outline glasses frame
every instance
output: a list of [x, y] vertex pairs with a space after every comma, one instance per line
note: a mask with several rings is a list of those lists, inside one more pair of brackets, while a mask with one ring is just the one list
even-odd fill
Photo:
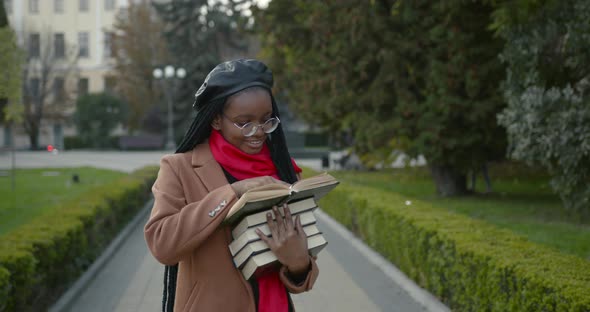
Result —
[[[257, 133], [258, 129], [260, 128], [262, 129], [264, 133], [269, 134], [275, 131], [278, 127], [281, 122], [279, 118], [277, 116], [267, 119], [264, 123], [260, 124], [254, 125], [250, 133], [245, 135], [244, 130], [245, 128], [254, 123], [255, 122], [249, 122], [241, 126], [234, 122], [229, 117], [224, 114], [222, 114], [222, 116], [230, 121], [233, 125], [239, 129], [240, 129], [241, 133], [244, 137], [250, 137]], [[275, 127], [269, 131], [264, 131], [264, 126], [273, 120], [277, 120], [277, 123]]]

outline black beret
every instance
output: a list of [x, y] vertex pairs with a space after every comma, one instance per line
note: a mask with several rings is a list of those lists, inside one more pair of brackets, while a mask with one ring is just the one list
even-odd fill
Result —
[[224, 62], [218, 65], [208, 74], [203, 83], [196, 93], [193, 108], [199, 111], [209, 102], [215, 100], [229, 96], [249, 87], [258, 86], [271, 90], [273, 83], [273, 78], [272, 73], [265, 64], [257, 60], [251, 59], [240, 59]]

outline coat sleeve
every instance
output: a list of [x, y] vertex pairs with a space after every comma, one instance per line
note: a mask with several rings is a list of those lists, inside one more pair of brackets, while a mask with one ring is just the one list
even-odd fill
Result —
[[306, 277], [306, 279], [299, 284], [296, 284], [289, 278], [287, 270], [285, 266], [281, 267], [279, 276], [281, 280], [289, 292], [296, 294], [311, 290], [319, 274], [319, 270], [314, 257], [310, 257], [310, 269]]
[[158, 176], [152, 188], [154, 203], [149, 220], [144, 228], [144, 234], [148, 247], [155, 258], [163, 264], [174, 265], [189, 253], [200, 246], [216, 229], [222, 223], [230, 208], [237, 199], [235, 192], [229, 184], [218, 188], [210, 192], [199, 201], [187, 204], [183, 186], [177, 173], [178, 171], [172, 158], [164, 157], [161, 162]]

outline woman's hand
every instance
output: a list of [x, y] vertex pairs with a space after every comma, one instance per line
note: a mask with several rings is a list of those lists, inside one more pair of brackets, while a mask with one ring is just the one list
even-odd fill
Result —
[[230, 184], [239, 198], [247, 191], [253, 188], [258, 187], [263, 185], [275, 183], [282, 184], [289, 186], [289, 184], [280, 180], [274, 178], [270, 176], [263, 176], [254, 178], [246, 179]]
[[275, 205], [272, 209], [275, 216], [275, 220], [273, 220], [271, 213], [267, 213], [267, 222], [271, 233], [271, 237], [266, 237], [258, 228], [256, 231], [260, 238], [267, 243], [280, 262], [286, 267], [290, 274], [295, 276], [305, 274], [309, 270], [310, 260], [307, 244], [307, 238], [298, 215], [294, 221], [287, 205], [283, 205], [284, 219]]

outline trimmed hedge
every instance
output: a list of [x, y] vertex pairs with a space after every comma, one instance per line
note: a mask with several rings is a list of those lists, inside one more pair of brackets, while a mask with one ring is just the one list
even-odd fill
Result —
[[563, 254], [547, 247], [535, 244], [511, 232], [481, 221], [433, 207], [427, 203], [415, 201], [406, 206], [406, 198], [394, 193], [389, 193], [366, 187], [352, 187], [343, 183], [321, 201], [322, 209], [358, 235], [369, 245], [394, 263], [412, 279], [438, 297], [454, 311], [567, 311], [575, 312], [590, 311], [590, 262], [579, 257]]
[[158, 167], [145, 167], [110, 184], [100, 186], [74, 200], [62, 203], [48, 214], [39, 217], [19, 228], [3, 236], [0, 241], [0, 311], [16, 311], [43, 310], [57, 298], [79, 275], [85, 271], [116, 234], [143, 206], [150, 196], [150, 188], [156, 176]]
[[[85, 142], [81, 137], [77, 136], [68, 136], [64, 138], [64, 150], [83, 149], [91, 149], [96, 148], [89, 142]], [[108, 139], [108, 145], [103, 147], [102, 149], [119, 149], [119, 144], [120, 136], [110, 136]]]
[[[7, 298], [10, 290], [10, 274], [8, 270], [2, 267], [0, 267], [0, 298]], [[6, 300], [2, 299], [0, 299], [0, 311], [4, 311], [5, 309], [6, 304]]]

